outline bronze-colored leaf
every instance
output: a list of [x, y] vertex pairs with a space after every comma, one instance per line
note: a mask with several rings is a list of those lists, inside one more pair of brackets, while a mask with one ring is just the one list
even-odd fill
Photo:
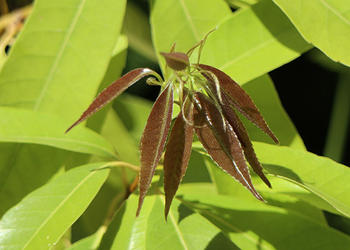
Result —
[[190, 64], [188, 56], [184, 53], [180, 52], [172, 52], [168, 53], [162, 52], [160, 54], [164, 56], [165, 59], [168, 66], [172, 69], [178, 71], [184, 70]]
[[258, 160], [248, 134], [243, 124], [240, 120], [238, 116], [233, 109], [229, 106], [228, 101], [227, 102], [225, 95], [223, 98], [223, 105], [221, 105], [223, 112], [225, 117], [236, 133], [239, 140], [244, 151], [245, 156], [247, 160], [253, 169], [255, 173], [259, 175], [260, 178], [264, 181], [267, 186], [271, 187], [271, 185], [269, 181], [263, 172], [263, 168]]
[[[164, 159], [164, 188], [166, 200], [165, 209], [165, 217], [167, 218], [171, 203], [180, 183], [182, 179], [185, 174], [191, 153], [192, 142], [193, 138], [193, 104], [190, 102], [186, 102], [185, 108], [178, 115], [176, 119], [172, 129], [170, 135], [166, 148]], [[184, 120], [184, 115], [186, 117]]]
[[173, 88], [170, 83], [162, 92], [157, 99], [153, 106], [150, 114], [147, 121], [141, 140], [140, 148], [141, 156], [140, 186], [139, 205], [138, 203], [137, 215], [138, 215], [142, 206], [144, 198], [146, 194], [151, 183], [152, 178], [154, 174], [155, 169], [158, 163], [163, 152], [166, 140], [169, 130], [171, 122], [173, 105]]
[[129, 72], [117, 80], [109, 86], [102, 91], [95, 99], [77, 121], [72, 124], [65, 132], [66, 133], [74, 127], [95, 113], [124, 91], [126, 89], [133, 84], [142, 78], [149, 75], [153, 75], [157, 74], [152, 70], [147, 68], [138, 68]]
[[[200, 64], [198, 65], [201, 69], [212, 72], [217, 77], [220, 84], [220, 88], [223, 90], [221, 93], [227, 96], [230, 103], [236, 108], [245, 116], [258, 127], [273, 139], [275, 143], [279, 143], [277, 138], [270, 129], [267, 124], [263, 117], [254, 103], [247, 93], [233, 80], [226, 74], [218, 69], [208, 65]], [[205, 77], [210, 78], [210, 76], [204, 74]], [[212, 80], [209, 81], [209, 83], [213, 84]]]
[[243, 154], [243, 150], [237, 136], [229, 123], [221, 117], [219, 110], [201, 93], [196, 93], [195, 98], [196, 103], [194, 111], [194, 119], [196, 125], [201, 123], [201, 121], [205, 121], [208, 126], [196, 126], [195, 130], [198, 137], [205, 149], [215, 162], [226, 172], [232, 176], [244, 186], [259, 200], [263, 201], [263, 199], [259, 193], [255, 189], [251, 181], [248, 168]]

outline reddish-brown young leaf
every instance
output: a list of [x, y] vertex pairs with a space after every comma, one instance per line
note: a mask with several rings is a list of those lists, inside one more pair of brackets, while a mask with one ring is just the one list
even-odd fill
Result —
[[[220, 88], [222, 89], [221, 93], [227, 96], [230, 103], [236, 108], [245, 116], [258, 127], [273, 139], [275, 143], [279, 143], [277, 138], [268, 126], [266, 122], [256, 106], [252, 100], [246, 92], [233, 80], [226, 74], [218, 69], [208, 65], [200, 64], [198, 65], [201, 69], [212, 72], [217, 78], [220, 84]], [[210, 76], [203, 74], [206, 78], [210, 78]], [[213, 81], [208, 81], [209, 83], [213, 84]]]
[[225, 117], [236, 133], [239, 140], [244, 151], [245, 156], [247, 160], [253, 169], [255, 173], [259, 175], [260, 178], [264, 181], [267, 186], [271, 188], [271, 185], [269, 181], [263, 172], [263, 168], [258, 160], [248, 134], [243, 124], [240, 120], [238, 116], [235, 112], [229, 105], [225, 95], [223, 98], [223, 105], [221, 105], [223, 112]]
[[236, 179], [252, 193], [259, 200], [263, 201], [263, 199], [259, 193], [255, 189], [251, 181], [248, 168], [243, 154], [243, 150], [239, 141], [232, 127], [227, 121], [223, 119], [218, 109], [201, 93], [195, 93], [195, 101], [194, 118], [196, 126], [195, 130], [198, 137], [205, 149], [215, 162], [226, 172]]
[[[184, 109], [178, 115], [176, 119], [170, 134], [166, 148], [164, 159], [164, 188], [166, 200], [165, 207], [165, 218], [167, 218], [171, 203], [175, 195], [179, 185], [182, 179], [185, 174], [191, 153], [192, 142], [193, 138], [193, 104], [190, 102], [186, 102]], [[185, 122], [184, 115], [187, 120]], [[184, 110], [184, 114], [182, 113]]]
[[166, 140], [169, 130], [171, 122], [173, 106], [173, 88], [170, 83], [162, 92], [154, 103], [141, 139], [140, 147], [141, 157], [140, 183], [140, 191], [138, 208], [136, 216], [138, 216], [143, 203], [144, 198], [148, 190], [157, 165], [163, 152]]
[[66, 133], [74, 127], [95, 113], [119, 95], [126, 89], [133, 84], [142, 78], [149, 75], [153, 75], [157, 74], [152, 70], [147, 68], [138, 68], [129, 72], [117, 80], [101, 92], [84, 112], [79, 119], [70, 126], [65, 132]]
[[172, 52], [168, 53], [162, 52], [160, 54], [164, 56], [165, 59], [168, 66], [172, 69], [178, 71], [184, 70], [190, 64], [188, 56], [184, 53], [180, 52]]
[[[247, 160], [253, 169], [255, 173], [257, 173], [267, 186], [271, 187], [271, 184], [263, 172], [263, 168], [258, 160], [246, 129], [233, 108], [230, 104], [226, 95], [224, 94], [221, 98], [222, 103], [220, 103], [221, 108], [225, 117], [225, 118], [232, 127], [236, 134], [239, 140], [244, 151], [244, 154]], [[215, 88], [213, 82], [210, 87], [211, 90], [218, 100], [217, 88]], [[207, 78], [209, 82], [212, 79]]]

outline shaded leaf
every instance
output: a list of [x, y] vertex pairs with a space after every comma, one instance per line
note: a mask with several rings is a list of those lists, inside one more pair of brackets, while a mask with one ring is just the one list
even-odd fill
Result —
[[30, 143], [46, 145], [81, 153], [92, 154], [104, 157], [112, 158], [116, 157], [113, 147], [102, 137], [91, 130], [83, 127], [78, 129], [69, 135], [65, 135], [63, 132], [67, 123], [60, 118], [50, 114], [15, 108], [0, 107], [0, 117], [4, 117], [0, 121], [0, 142]]
[[155, 72], [147, 68], [139, 68], [131, 71], [126, 74], [102, 91], [84, 112], [79, 119], [70, 126], [66, 131], [66, 133], [74, 127], [83, 121], [96, 112], [120, 94], [126, 89], [137, 81], [146, 76], [156, 74]]
[[163, 151], [171, 123], [172, 112], [173, 106], [173, 88], [172, 84], [168, 84], [168, 85], [162, 92], [157, 99], [153, 106], [150, 114], [148, 118], [147, 123], [142, 136], [140, 145], [141, 157], [140, 186], [139, 206], [137, 211], [137, 215], [138, 215], [142, 206], [143, 200], [146, 194], [150, 184], [156, 167], [159, 161]]
[[[225, 120], [223, 118], [217, 108], [213, 104], [208, 101], [204, 95], [200, 93], [196, 93], [196, 102], [198, 102], [195, 108], [194, 119], [196, 126], [195, 130], [198, 137], [205, 149], [217, 164], [226, 172], [236, 179], [244, 186], [258, 199], [263, 201], [263, 199], [253, 186], [250, 177], [248, 168], [246, 164], [241, 145], [231, 125]], [[201, 111], [197, 105], [200, 104]]]
[[[185, 173], [187, 168], [191, 153], [192, 144], [193, 136], [193, 126], [187, 122], [193, 123], [193, 105], [189, 104], [190, 106], [187, 114], [185, 114], [181, 111], [178, 115], [172, 128], [169, 139], [168, 141], [164, 158], [164, 188], [166, 200], [165, 209], [165, 217], [167, 217], [170, 207], [172, 200]], [[187, 116], [188, 121], [185, 121], [183, 116]]]
[[[208, 65], [200, 64], [198, 65], [201, 69], [212, 72], [217, 78], [220, 84], [220, 89], [222, 93], [226, 96], [228, 101], [252, 122], [273, 139], [275, 143], [279, 143], [277, 138], [270, 129], [254, 103], [247, 93], [229, 76], [223, 72], [218, 69], [214, 67]], [[208, 82], [213, 85], [215, 83], [209, 80]], [[215, 88], [215, 84], [213, 87]]]
[[318, 249], [322, 250], [335, 249], [341, 250], [347, 249], [350, 244], [350, 237], [330, 227], [315, 222], [299, 214], [289, 210], [270, 206], [254, 200], [249, 201], [222, 195], [198, 194], [194, 195], [186, 194], [179, 200], [185, 205], [192, 209], [206, 218], [213, 224], [222, 230], [223, 233], [235, 244], [241, 249], [284, 249], [288, 250], [303, 249]]
[[168, 66], [174, 70], [179, 71], [186, 69], [186, 67], [190, 64], [188, 56], [184, 53], [180, 52], [172, 52], [168, 53], [163, 52], [159, 53], [164, 56], [165, 59]]
[[107, 169], [97, 171], [96, 169], [104, 164], [96, 163], [79, 167], [69, 171], [31, 193], [18, 204], [7, 212], [0, 221], [0, 248], [7, 249], [36, 249], [49, 248], [55, 245], [60, 238], [79, 216], [83, 213], [102, 185], [108, 176], [109, 170]]
[[340, 0], [336, 1], [332, 0], [311, 0], [307, 1], [299, 0], [293, 2], [286, 0], [274, 0], [274, 1], [288, 17], [305, 39], [316, 46], [332, 59], [337, 62], [340, 62], [350, 67], [350, 45], [349, 41], [350, 35], [350, 29], [349, 0]]

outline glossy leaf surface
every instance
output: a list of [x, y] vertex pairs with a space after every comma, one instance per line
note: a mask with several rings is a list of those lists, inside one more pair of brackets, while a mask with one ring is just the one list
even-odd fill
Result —
[[21, 109], [0, 107], [0, 117], [4, 118], [0, 120], [0, 142], [27, 143], [41, 144], [81, 153], [92, 154], [104, 157], [112, 158], [116, 157], [113, 147], [102, 137], [91, 130], [83, 127], [71, 134], [67, 135], [63, 134], [66, 124], [62, 119], [53, 115]]
[[55, 245], [60, 238], [73, 223], [83, 212], [87, 207], [98, 191], [108, 176], [109, 170], [95, 170], [103, 165], [97, 163], [83, 166], [74, 169], [64, 174], [31, 193], [18, 204], [7, 212], [0, 221], [0, 248], [7, 249], [41, 249], [45, 246], [49, 248]]
[[70, 126], [66, 131], [66, 133], [74, 127], [86, 119], [90, 116], [95, 113], [111, 101], [119, 95], [126, 89], [140, 79], [146, 76], [155, 74], [155, 72], [147, 68], [139, 68], [131, 71], [126, 74], [102, 91], [84, 112], [79, 119]]
[[168, 66], [174, 70], [179, 71], [186, 69], [186, 67], [190, 64], [188, 56], [184, 53], [180, 52], [172, 52], [168, 53], [162, 52], [160, 54], [164, 57]]
[[188, 121], [184, 121], [182, 110], [178, 115], [172, 128], [168, 141], [164, 158], [164, 188], [166, 200], [165, 209], [165, 216], [167, 217], [170, 207], [173, 198], [184, 175], [185, 175], [188, 163], [190, 158], [192, 145], [193, 135], [193, 126], [188, 123], [193, 123], [193, 105], [189, 104], [191, 105], [188, 109], [187, 114], [183, 115], [187, 117]]
[[295, 26], [305, 39], [316, 46], [332, 59], [337, 62], [340, 62], [350, 67], [350, 45], [349, 41], [350, 35], [350, 8], [349, 1], [345, 0], [312, 0], [308, 1], [298, 0], [293, 2], [286, 0], [273, 0], [290, 19]]
[[168, 85], [162, 92], [157, 99], [153, 106], [150, 114], [148, 118], [147, 123], [142, 136], [140, 145], [141, 157], [140, 186], [139, 206], [137, 212], [139, 214], [143, 201], [151, 182], [153, 175], [164, 149], [165, 144], [171, 123], [172, 112], [173, 106], [173, 91], [172, 84], [168, 84]]
[[[252, 122], [273, 139], [275, 143], [279, 143], [277, 138], [270, 129], [254, 103], [247, 93], [229, 76], [223, 72], [215, 68], [208, 65], [200, 64], [199, 67], [204, 70], [212, 72], [217, 78], [220, 84], [220, 89], [222, 94], [227, 97], [227, 101], [236, 108]], [[213, 81], [209, 81], [212, 85], [215, 89], [215, 84]]]
[[204, 95], [197, 93], [196, 99], [202, 110], [198, 110], [198, 106], [195, 107], [194, 121], [197, 126], [195, 130], [197, 135], [203, 146], [215, 162], [217, 162], [218, 166], [237, 180], [251, 192], [257, 199], [262, 200], [263, 199], [253, 186], [245, 160], [242, 148], [236, 134], [228, 122], [223, 119], [218, 109], [213, 104], [208, 101]]

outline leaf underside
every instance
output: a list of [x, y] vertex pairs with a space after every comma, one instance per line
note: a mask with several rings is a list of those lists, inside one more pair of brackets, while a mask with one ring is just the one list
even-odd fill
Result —
[[241, 145], [238, 138], [230, 124], [224, 119], [222, 117], [218, 109], [201, 93], [196, 93], [195, 98], [194, 121], [196, 126], [195, 128], [197, 136], [208, 153], [219, 166], [221, 168], [237, 180], [244, 186], [259, 200], [263, 201], [263, 199], [259, 193], [255, 189], [251, 181], [249, 170], [246, 164]]
[[[191, 153], [193, 134], [193, 104], [189, 103], [188, 107], [183, 114], [181, 110], [176, 119], [170, 134], [169, 140], [168, 141], [164, 158], [164, 188], [166, 200], [165, 209], [165, 217], [167, 217], [170, 207], [171, 203], [181, 181], [186, 172]], [[187, 121], [186, 122], [183, 116], [186, 116]]]
[[147, 68], [138, 68], [129, 72], [117, 80], [101, 92], [77, 121], [72, 124], [65, 132], [66, 133], [70, 131], [74, 127], [85, 120], [93, 114], [95, 113], [119, 95], [125, 90], [133, 84], [142, 78], [149, 75], [153, 75], [155, 72]]
[[[233, 80], [226, 74], [218, 69], [208, 65], [198, 64], [199, 68], [210, 72], [214, 74], [217, 78], [220, 84], [221, 94], [226, 96], [229, 103], [236, 108], [253, 123], [258, 127], [264, 132], [271, 137], [276, 144], [280, 143], [277, 138], [270, 129], [254, 103], [247, 93]], [[215, 81], [210, 80], [211, 76], [204, 74], [210, 84], [213, 85]]]
[[139, 213], [145, 196], [151, 183], [152, 178], [154, 174], [155, 169], [159, 161], [163, 151], [168, 133], [170, 128], [172, 115], [173, 105], [173, 89], [170, 83], [162, 92], [157, 99], [153, 106], [141, 139], [140, 149], [141, 155], [140, 187], [139, 203], [137, 211], [137, 216]]

